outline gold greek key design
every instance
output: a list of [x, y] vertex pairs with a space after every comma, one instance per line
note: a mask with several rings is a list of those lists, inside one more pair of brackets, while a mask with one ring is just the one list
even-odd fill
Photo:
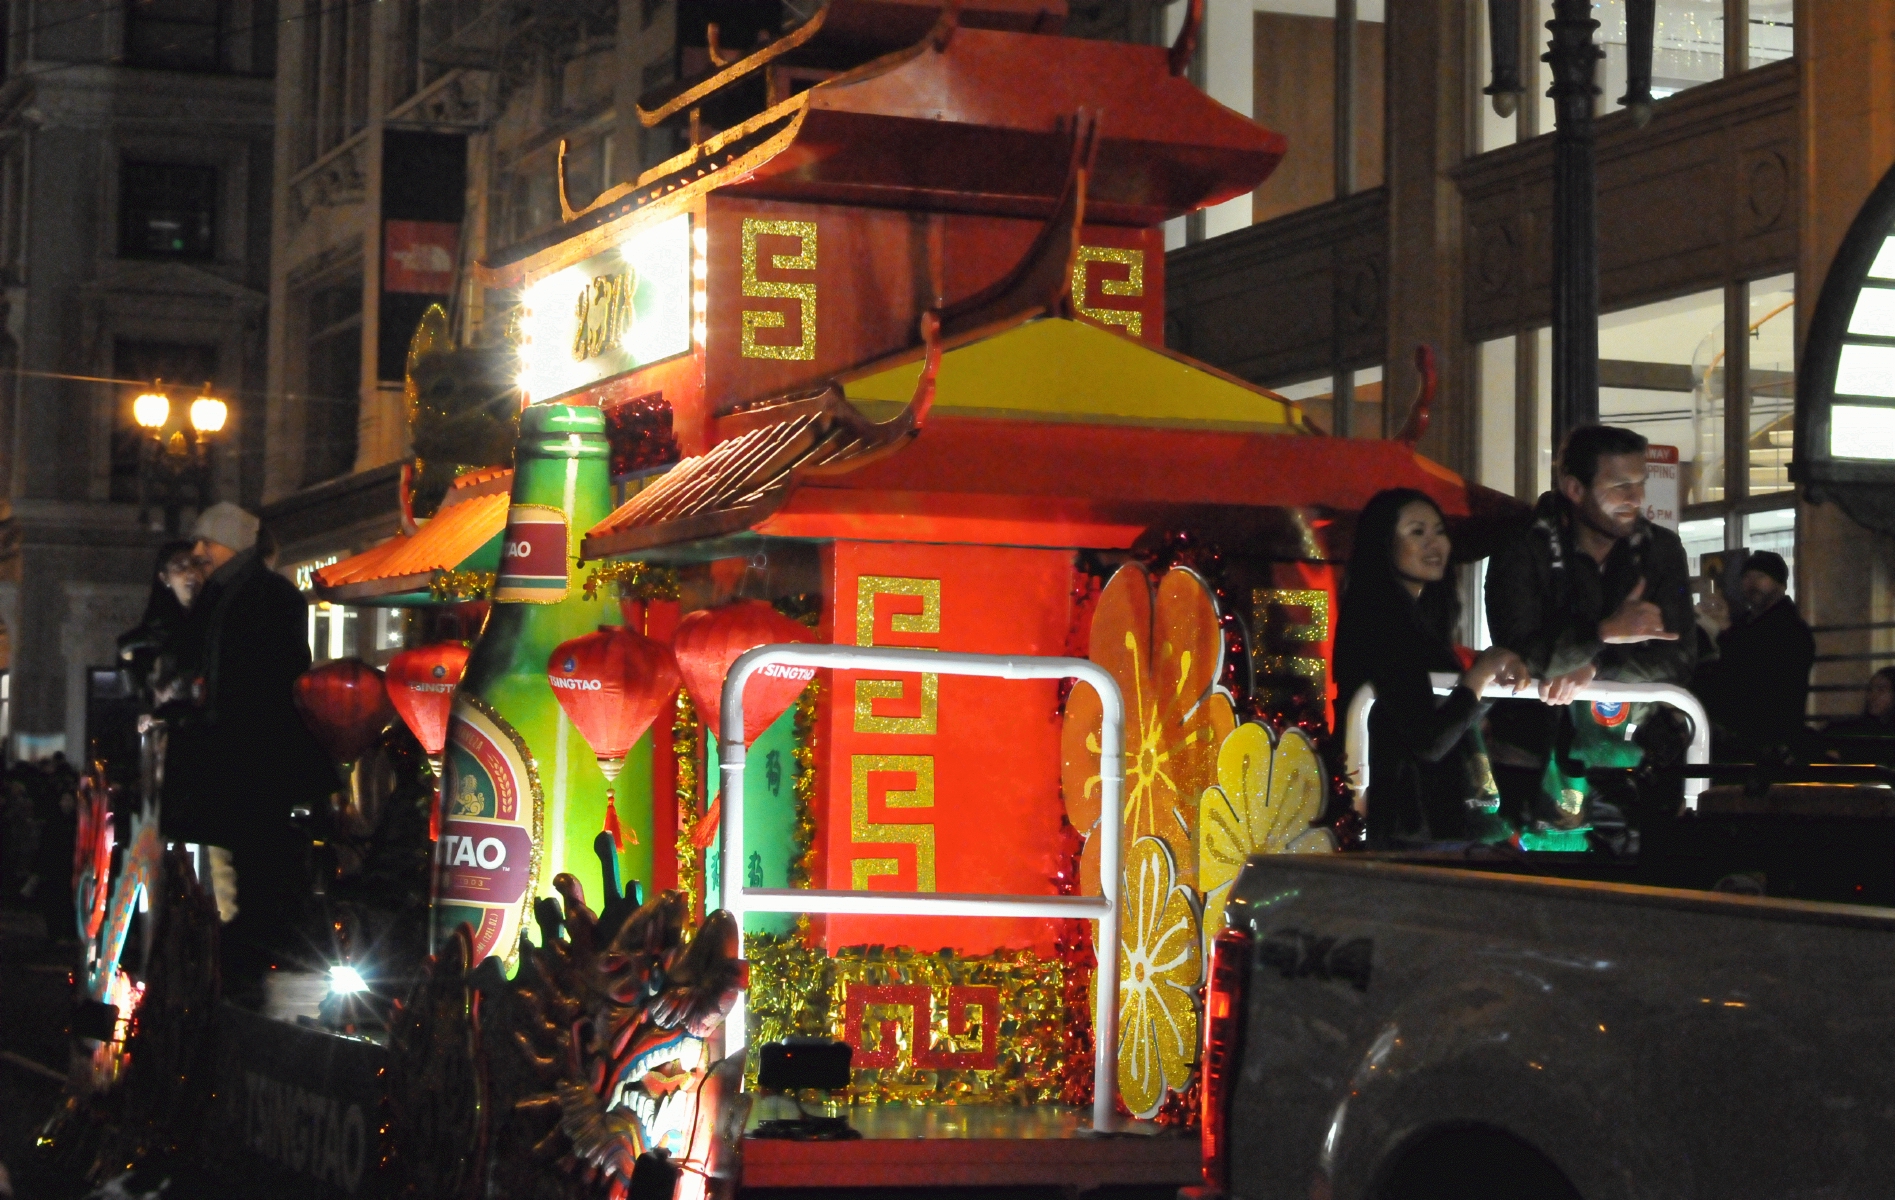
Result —
[[1123, 327], [1131, 337], [1142, 336], [1142, 311], [1135, 309], [1096, 308], [1087, 305], [1089, 264], [1097, 262], [1124, 265], [1129, 269], [1125, 280], [1107, 279], [1100, 281], [1099, 290], [1103, 296], [1136, 298], [1145, 295], [1144, 250], [1081, 245], [1075, 257], [1071, 286], [1074, 308], [1080, 314], [1101, 324]]
[[[1327, 683], [1325, 663], [1321, 656], [1278, 653], [1289, 644], [1313, 644], [1319, 646], [1328, 640], [1330, 629], [1329, 593], [1320, 589], [1299, 589], [1259, 588], [1252, 591], [1252, 609], [1254, 625], [1260, 635], [1255, 660], [1258, 672], [1271, 675], [1300, 675], [1310, 680], [1318, 696], [1323, 695]], [[1272, 615], [1270, 610], [1304, 608], [1310, 615], [1308, 621], [1295, 621]]]
[[742, 295], [749, 298], [796, 299], [799, 303], [800, 344], [788, 345], [763, 345], [755, 341], [758, 329], [780, 329], [786, 326], [786, 313], [773, 310], [742, 310], [741, 357], [782, 360], [810, 360], [815, 357], [817, 310], [817, 287], [815, 281], [791, 283], [759, 280], [757, 239], [761, 234], [800, 238], [800, 252], [794, 255], [774, 254], [769, 257], [772, 268], [781, 271], [815, 271], [817, 266], [817, 225], [813, 222], [744, 218], [741, 229]]
[[637, 284], [637, 271], [629, 266], [621, 271], [596, 277], [580, 289], [576, 299], [574, 340], [571, 351], [573, 360], [583, 362], [617, 346], [636, 321], [633, 300]]
[[[879, 823], [869, 821], [870, 775], [884, 773], [912, 773], [916, 782], [908, 789], [887, 788], [883, 801], [888, 808], [933, 808], [935, 804], [934, 758], [930, 755], [855, 755], [851, 759], [851, 844], [909, 844], [915, 846], [916, 890], [933, 893], [936, 889], [935, 825]], [[872, 877], [897, 874], [898, 860], [883, 858], [853, 858], [852, 863], [852, 890], [869, 890]]]
[[[882, 595], [919, 597], [922, 601], [921, 613], [891, 613], [890, 628], [896, 634], [932, 634], [940, 632], [941, 606], [941, 581], [932, 579], [863, 575], [857, 580], [856, 645], [875, 646], [876, 598]], [[920, 712], [914, 716], [887, 716], [874, 712], [874, 702], [879, 699], [899, 699], [906, 693], [902, 681], [889, 679], [859, 679], [855, 681], [854, 732], [912, 735], [934, 735], [938, 730], [939, 675], [923, 672], [920, 685]]]

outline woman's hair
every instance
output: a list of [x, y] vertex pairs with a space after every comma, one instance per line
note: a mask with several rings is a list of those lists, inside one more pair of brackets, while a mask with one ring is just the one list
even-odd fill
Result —
[[[1895, 689], [1895, 666], [1888, 666], [1879, 669], [1872, 674], [1864, 693], [1871, 691], [1875, 681], [1879, 679], [1888, 681], [1891, 687]], [[1867, 714], [1867, 708], [1869, 701], [1868, 697], [1865, 693], [1864, 706], [1864, 713]]]
[[194, 550], [195, 542], [181, 539], [164, 542], [159, 549], [152, 570], [151, 586], [142, 622], [147, 625], [171, 622], [182, 618], [185, 610], [171, 589], [161, 577], [172, 560], [181, 553], [189, 554]]
[[[1401, 511], [1413, 503], [1423, 503], [1440, 515], [1439, 506], [1424, 493], [1407, 487], [1379, 491], [1364, 507], [1357, 521], [1342, 601], [1344, 608], [1393, 606], [1395, 599], [1407, 596], [1393, 559], [1396, 530]], [[1459, 614], [1459, 601], [1451, 572], [1441, 580], [1425, 584], [1416, 606], [1424, 626], [1441, 637], [1450, 639]]]

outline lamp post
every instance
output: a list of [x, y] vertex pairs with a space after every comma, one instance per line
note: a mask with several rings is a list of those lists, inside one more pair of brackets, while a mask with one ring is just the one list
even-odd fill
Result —
[[200, 511], [214, 502], [212, 442], [228, 420], [227, 404], [214, 396], [208, 382], [188, 407], [188, 413], [175, 412], [162, 380], [155, 380], [152, 389], [137, 396], [132, 403], [135, 422], [149, 435], [142, 442], [139, 463], [140, 524], [148, 524], [153, 507], [163, 509], [162, 530], [169, 536], [177, 536], [181, 527], [181, 511], [188, 503]]
[[[1571, 428], [1599, 421], [1598, 340], [1599, 282], [1593, 104], [1599, 90], [1594, 83], [1595, 66], [1605, 53], [1592, 41], [1599, 22], [1591, 16], [1592, 0], [1553, 0], [1553, 19], [1546, 24], [1551, 37], [1543, 59], [1551, 70], [1556, 119], [1554, 150], [1551, 404], [1554, 447]], [[1502, 118], [1513, 114], [1522, 91], [1519, 48], [1521, 0], [1489, 0], [1493, 82], [1485, 90]], [[1628, 89], [1620, 100], [1640, 128], [1650, 120], [1655, 0], [1626, 0]]]

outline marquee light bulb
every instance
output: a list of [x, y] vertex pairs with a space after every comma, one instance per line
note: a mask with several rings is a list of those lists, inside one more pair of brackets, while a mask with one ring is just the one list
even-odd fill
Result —
[[337, 964], [330, 969], [331, 993], [342, 994], [352, 994], [367, 991], [368, 986], [364, 978], [356, 968], [348, 964]]

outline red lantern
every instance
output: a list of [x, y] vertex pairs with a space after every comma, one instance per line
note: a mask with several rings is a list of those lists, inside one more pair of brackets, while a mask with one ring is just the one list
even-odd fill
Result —
[[[437, 794], [443, 771], [443, 757], [454, 690], [462, 678], [470, 652], [464, 644], [450, 640], [400, 652], [393, 657], [384, 669], [388, 696], [398, 714], [423, 747], [436, 782]], [[430, 837], [438, 841], [440, 818], [438, 802], [430, 806]]]
[[[721, 732], [721, 696], [727, 674], [738, 657], [755, 647], [771, 644], [813, 642], [812, 632], [761, 600], [743, 600], [712, 609], [693, 612], [680, 621], [672, 641], [680, 673], [707, 730], [715, 735]], [[751, 676], [744, 691], [744, 740], [748, 747], [793, 704], [815, 675], [814, 667], [776, 666]]]
[[340, 763], [351, 763], [369, 749], [394, 716], [380, 671], [354, 657], [329, 661], [309, 669], [294, 682], [293, 700], [305, 723], [331, 757]]
[[616, 813], [613, 785], [633, 744], [644, 734], [679, 687], [679, 671], [667, 646], [623, 626], [602, 626], [599, 631], [560, 644], [548, 661], [548, 680], [561, 706], [594, 753], [608, 782], [604, 830], [613, 836], [615, 846], [623, 847], [623, 834]]

